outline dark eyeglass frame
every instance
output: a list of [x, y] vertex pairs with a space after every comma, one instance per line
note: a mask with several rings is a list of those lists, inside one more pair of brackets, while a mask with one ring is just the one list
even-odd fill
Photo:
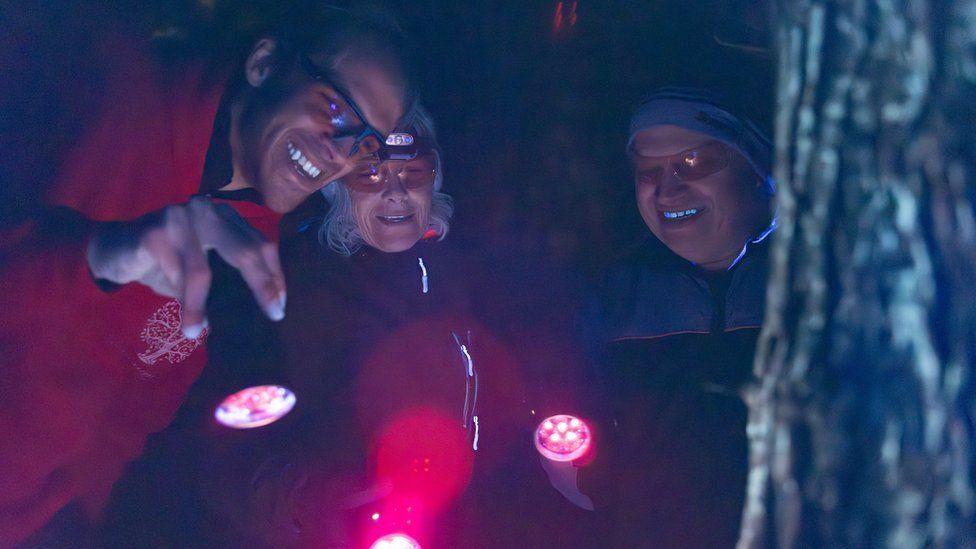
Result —
[[[726, 144], [717, 140], [712, 140], [697, 146], [686, 149], [671, 155], [657, 156], [648, 156], [640, 154], [635, 148], [631, 147], [631, 154], [633, 158], [654, 159], [659, 159], [663, 161], [663, 166], [671, 170], [671, 174], [680, 181], [693, 181], [705, 178], [726, 168], [731, 163], [733, 150]], [[686, 158], [689, 153], [708, 147], [717, 146], [723, 151], [721, 164], [713, 170], [706, 173], [698, 174], [690, 177], [682, 175], [679, 169], [674, 167], [675, 162], [680, 163]]]
[[333, 89], [338, 96], [350, 107], [363, 126], [363, 130], [357, 135], [349, 153], [350, 158], [355, 155], [363, 141], [372, 136], [376, 138], [379, 144], [383, 144], [386, 138], [381, 132], [369, 124], [364, 114], [357, 104], [351, 99], [350, 94], [337, 84], [327, 71], [315, 65], [306, 52], [299, 53], [299, 64], [302, 71], [306, 76]]

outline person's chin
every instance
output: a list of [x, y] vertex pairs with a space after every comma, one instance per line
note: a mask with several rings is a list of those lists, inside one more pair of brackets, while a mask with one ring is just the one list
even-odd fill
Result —
[[266, 206], [278, 213], [288, 213], [294, 209], [318, 189], [316, 185], [293, 174], [286, 168], [269, 175], [263, 180], [267, 182], [260, 190]]
[[278, 214], [287, 214], [296, 208], [302, 201], [301, 199], [293, 197], [289, 197], [273, 194], [272, 195], [265, 197], [265, 206]]
[[292, 211], [308, 197], [310, 193], [286, 184], [270, 185], [260, 191], [266, 207], [280, 214], [285, 214]]
[[673, 252], [677, 255], [695, 264], [704, 264], [717, 257], [722, 257], [723, 253], [729, 249], [726, 242], [717, 242], [713, 239], [703, 235], [701, 238], [687, 239], [676, 239], [674, 238], [662, 239], [662, 242]]
[[401, 228], [397, 227], [386, 231], [378, 238], [376, 247], [382, 251], [390, 253], [402, 252], [410, 249], [419, 241], [420, 235], [417, 231], [416, 227], [407, 227]]

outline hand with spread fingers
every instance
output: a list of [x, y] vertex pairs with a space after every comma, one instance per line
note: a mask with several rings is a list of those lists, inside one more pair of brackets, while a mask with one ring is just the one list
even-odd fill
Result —
[[195, 197], [185, 204], [169, 206], [130, 222], [105, 224], [90, 241], [87, 256], [90, 269], [96, 278], [119, 284], [137, 282], [145, 285], [161, 295], [177, 298], [183, 306], [182, 331], [187, 338], [196, 338], [206, 325], [206, 301], [210, 289], [212, 274], [207, 261], [207, 251], [214, 250], [230, 265], [240, 271], [258, 303], [270, 319], [277, 321], [284, 317], [286, 289], [276, 244], [267, 240], [226, 204], [215, 204], [205, 197]]

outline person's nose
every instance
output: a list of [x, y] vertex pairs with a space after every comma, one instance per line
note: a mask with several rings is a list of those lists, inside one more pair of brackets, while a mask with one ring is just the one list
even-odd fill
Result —
[[656, 189], [656, 195], [659, 200], [665, 200], [680, 197], [686, 190], [686, 184], [677, 177], [673, 169], [668, 165], [663, 170], [660, 181]]
[[383, 198], [398, 203], [405, 201], [407, 197], [407, 191], [397, 171], [395, 170], [390, 170], [385, 173], [384, 179]]
[[348, 156], [353, 140], [352, 138], [339, 138], [336, 130], [330, 123], [320, 126], [316, 135], [317, 139], [317, 145], [321, 153], [326, 154], [326, 158], [336, 153], [344, 157]]

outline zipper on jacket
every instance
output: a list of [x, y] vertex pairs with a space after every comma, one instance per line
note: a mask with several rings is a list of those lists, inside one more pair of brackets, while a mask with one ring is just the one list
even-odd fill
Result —
[[466, 430], [473, 427], [473, 436], [472, 449], [477, 452], [480, 433], [479, 418], [477, 414], [478, 376], [470, 351], [471, 335], [470, 330], [467, 334], [466, 343], [463, 343], [456, 333], [452, 332], [453, 338], [461, 354], [463, 371], [465, 382], [465, 395], [462, 413], [462, 427]]
[[428, 272], [425, 265], [422, 257], [418, 257], [418, 261], [421, 271], [422, 293], [427, 294], [429, 290], [428, 279]]

